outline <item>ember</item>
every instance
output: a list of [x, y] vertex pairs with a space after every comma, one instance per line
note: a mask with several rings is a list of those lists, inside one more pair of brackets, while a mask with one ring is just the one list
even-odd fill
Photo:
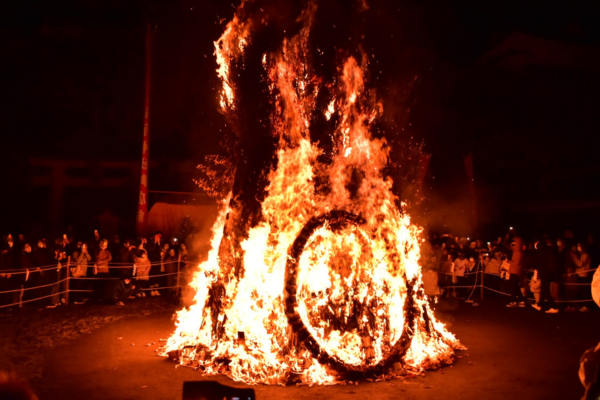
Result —
[[[251, 383], [282, 384], [330, 384], [367, 379], [382, 379], [408, 375], [450, 363], [460, 344], [433, 315], [423, 291], [418, 259], [421, 229], [413, 225], [392, 191], [392, 180], [382, 173], [390, 161], [386, 139], [371, 137], [370, 128], [383, 107], [365, 87], [368, 57], [347, 57], [339, 67], [339, 75], [335, 83], [325, 84], [311, 70], [308, 40], [317, 5], [311, 2], [297, 20], [301, 27], [296, 36], [284, 40], [279, 51], [263, 54], [261, 58], [273, 104], [270, 120], [276, 140], [276, 164], [269, 172], [266, 193], [259, 206], [259, 217], [254, 224], [237, 223], [244, 213], [243, 201], [235, 190], [223, 201], [222, 210], [213, 228], [212, 248], [208, 260], [200, 265], [191, 286], [196, 290], [194, 305], [177, 313], [177, 331], [170, 337], [162, 355], [177, 353], [180, 364], [200, 369], [207, 374], [224, 373], [236, 380]], [[222, 80], [221, 106], [226, 116], [237, 112], [236, 86], [230, 77], [231, 63], [241, 59], [246, 48], [252, 45], [253, 19], [246, 17], [243, 3], [222, 36], [215, 44], [219, 76]], [[315, 113], [322, 113], [330, 125], [333, 148], [327, 154], [309, 135]], [[325, 111], [318, 109], [316, 99], [322, 89], [332, 94]]]

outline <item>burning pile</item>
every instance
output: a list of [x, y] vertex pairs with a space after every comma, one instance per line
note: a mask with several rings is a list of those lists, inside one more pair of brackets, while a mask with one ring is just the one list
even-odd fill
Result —
[[[258, 203], [256, 217], [248, 217], [249, 201], [244, 202], [241, 181], [248, 167], [240, 162], [235, 168], [232, 189], [213, 228], [212, 249], [207, 260], [199, 266], [191, 285], [196, 291], [193, 305], [178, 312], [176, 332], [168, 340], [163, 354], [176, 352], [181, 364], [197, 368], [208, 374], [224, 373], [236, 380], [251, 383], [284, 384], [292, 383], [325, 384], [365, 378], [381, 379], [408, 374], [450, 363], [459, 343], [435, 318], [424, 296], [418, 262], [421, 229], [413, 225], [392, 190], [392, 180], [383, 173], [390, 161], [386, 138], [373, 138], [369, 129], [383, 109], [371, 91], [365, 89], [368, 58], [361, 52], [360, 60], [350, 55], [340, 62], [337, 79], [327, 84], [314, 74], [310, 61], [309, 38], [316, 10], [315, 4], [310, 2], [297, 20], [299, 28], [294, 36], [284, 39], [278, 50], [262, 54], [261, 61], [271, 105], [268, 124], [273, 139], [276, 158], [264, 177], [268, 183]], [[235, 80], [231, 76], [232, 63], [240, 63], [251, 42], [251, 34], [264, 20], [251, 19], [243, 3], [215, 46], [223, 88], [220, 101], [223, 112], [233, 120], [238, 108]], [[331, 139], [331, 148], [327, 150], [311, 138], [311, 124], [321, 112]], [[317, 104], [324, 91], [329, 97], [326, 110], [319, 110]]]

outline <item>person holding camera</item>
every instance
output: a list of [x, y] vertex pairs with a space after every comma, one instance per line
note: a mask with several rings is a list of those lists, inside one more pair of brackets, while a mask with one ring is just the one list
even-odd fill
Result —
[[108, 250], [108, 242], [106, 239], [102, 239], [99, 244], [99, 249], [97, 253], [95, 258], [95, 262], [93, 270], [94, 272], [94, 277], [102, 279], [97, 281], [96, 286], [96, 293], [101, 295], [105, 282], [106, 284], [105, 280], [110, 278], [109, 271], [109, 263], [112, 259], [112, 255]]

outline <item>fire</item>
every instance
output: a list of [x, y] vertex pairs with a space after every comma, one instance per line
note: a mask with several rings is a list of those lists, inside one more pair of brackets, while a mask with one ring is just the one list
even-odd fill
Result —
[[[196, 290], [194, 305], [177, 313], [177, 328], [166, 344], [163, 354], [176, 351], [181, 364], [200, 369], [207, 374], [224, 373], [236, 380], [251, 383], [284, 384], [329, 384], [362, 378], [388, 378], [450, 363], [460, 344], [433, 315], [423, 291], [419, 266], [421, 229], [411, 223], [392, 191], [392, 181], [382, 173], [390, 161], [387, 141], [371, 137], [370, 126], [383, 108], [366, 89], [367, 57], [348, 57], [340, 67], [337, 83], [326, 87], [334, 94], [324, 114], [333, 131], [334, 149], [327, 164], [319, 160], [324, 150], [310, 140], [311, 119], [317, 110], [316, 96], [326, 85], [311, 71], [308, 40], [316, 8], [312, 2], [298, 19], [303, 27], [296, 36], [285, 40], [279, 52], [264, 54], [262, 60], [273, 102], [271, 121], [278, 142], [277, 165], [270, 171], [266, 197], [261, 204], [262, 221], [247, 231], [239, 250], [231, 250], [242, 260], [242, 273], [226, 266], [220, 256], [226, 221], [238, 215], [229, 198], [224, 201], [222, 210], [213, 228], [212, 248], [207, 261], [199, 265], [191, 286]], [[223, 87], [221, 105], [224, 111], [234, 112], [235, 88], [229, 78], [229, 62], [242, 54], [249, 41], [250, 23], [236, 15], [215, 45]], [[317, 178], [328, 182], [328, 190], [316, 190]]]

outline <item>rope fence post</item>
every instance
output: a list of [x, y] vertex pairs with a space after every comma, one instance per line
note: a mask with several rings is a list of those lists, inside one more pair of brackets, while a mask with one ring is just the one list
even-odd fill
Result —
[[22, 308], [23, 304], [24, 290], [24, 285], [23, 283], [20, 287], [19, 298], [19, 308]]
[[68, 305], [69, 303], [70, 280], [70, 274], [71, 260], [71, 256], [68, 256], [66, 270], [65, 292], [65, 304]]
[[179, 254], [177, 264], [176, 286], [176, 294], [178, 297], [181, 293], [180, 286], [180, 268], [181, 258], [181, 254]]
[[481, 277], [480, 296], [480, 300], [483, 301], [484, 297], [484, 273], [483, 264], [480, 260], [480, 269]]

